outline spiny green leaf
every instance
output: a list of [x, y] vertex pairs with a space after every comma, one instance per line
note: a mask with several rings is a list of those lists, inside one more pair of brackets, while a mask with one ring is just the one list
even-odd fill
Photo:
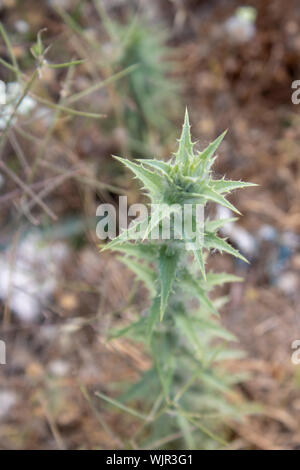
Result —
[[179, 145], [178, 150], [175, 155], [176, 155], [176, 163], [177, 163], [182, 166], [186, 166], [189, 160], [193, 155], [193, 144], [191, 140], [190, 128], [188, 112], [186, 108], [184, 123], [181, 136], [179, 140]]
[[156, 291], [155, 285], [156, 277], [155, 272], [147, 266], [145, 265], [128, 258], [120, 257], [119, 260], [131, 269], [136, 275], [138, 279], [142, 281], [149, 290], [152, 295], [155, 295]]
[[137, 244], [129, 242], [116, 246], [115, 250], [123, 253], [126, 255], [133, 256], [141, 260], [146, 260], [152, 262], [154, 261], [157, 256], [157, 248], [154, 244], [146, 243]]
[[210, 233], [206, 233], [204, 236], [204, 245], [209, 249], [215, 249], [221, 252], [223, 251], [228, 253], [234, 256], [235, 257], [240, 259], [247, 263], [249, 263], [247, 259], [242, 255], [239, 252], [239, 251], [234, 248], [224, 239], [218, 237], [214, 234]]
[[156, 297], [153, 302], [150, 309], [149, 314], [147, 321], [147, 340], [150, 345], [151, 341], [154, 327], [160, 317], [160, 306], [161, 302], [159, 297]]
[[245, 352], [239, 349], [228, 349], [223, 348], [222, 350], [218, 351], [215, 357], [215, 360], [220, 361], [224, 361], [236, 359], [241, 359], [246, 357], [246, 356]]
[[168, 175], [170, 171], [171, 167], [170, 164], [160, 160], [150, 159], [138, 159], [135, 161], [137, 161], [153, 168], [161, 172], [166, 175]]
[[145, 233], [148, 226], [148, 217], [142, 221], [137, 222], [132, 224], [128, 229], [122, 231], [119, 236], [115, 238], [105, 245], [100, 245], [101, 251], [112, 250], [117, 251], [122, 244], [131, 240], [138, 240], [136, 239], [143, 240], [145, 237]]
[[202, 196], [207, 200], [209, 200], [219, 204], [227, 208], [240, 215], [241, 215], [239, 211], [228, 201], [221, 195], [208, 186], [206, 186], [201, 189], [201, 193], [200, 196]]
[[236, 337], [230, 332], [218, 324], [212, 321], [201, 319], [195, 318], [197, 317], [192, 317], [193, 322], [196, 327], [196, 325], [201, 329], [203, 329], [203, 331], [207, 331], [211, 332], [217, 337], [224, 339], [228, 341], [238, 341]]
[[[213, 161], [212, 157], [224, 138], [227, 132], [227, 130], [226, 130], [214, 141], [208, 145], [208, 147], [197, 155], [193, 164], [193, 169], [196, 174], [198, 174], [197, 170], [202, 167], [205, 171], [209, 170], [213, 162]], [[200, 175], [203, 176], [205, 175]]]
[[176, 252], [173, 254], [168, 253], [168, 249], [164, 247], [160, 248], [159, 263], [160, 278], [161, 290], [161, 294], [160, 315], [161, 321], [162, 321], [167, 305], [172, 286], [176, 276], [176, 270], [178, 262], [178, 255]]
[[128, 160], [123, 158], [114, 156], [114, 158], [120, 161], [126, 166], [135, 174], [137, 178], [141, 180], [145, 188], [149, 190], [152, 194], [158, 194], [162, 192], [163, 188], [163, 180], [161, 176], [151, 171], [146, 169], [141, 165]]
[[226, 273], [217, 273], [211, 272], [207, 274], [207, 279], [206, 286], [209, 288], [217, 285], [221, 285], [225, 283], [238, 282], [243, 282], [243, 278], [237, 276], [232, 274]]
[[236, 189], [247, 187], [257, 186], [257, 184], [240, 181], [235, 181], [222, 179], [220, 180], [213, 180], [212, 179], [211, 184], [214, 190], [220, 193], [225, 193], [230, 192]]
[[154, 393], [156, 397], [159, 390], [159, 382], [155, 368], [154, 367], [142, 374], [141, 379], [135, 383], [119, 397], [119, 400], [123, 402], [135, 400], [143, 400], [144, 402], [150, 399], [149, 393]]
[[175, 319], [178, 329], [185, 335], [189, 345], [193, 345], [194, 348], [201, 353], [202, 351], [202, 346], [196, 330], [195, 325], [192, 318], [182, 314], [177, 314], [175, 318]]
[[214, 395], [211, 393], [203, 393], [199, 398], [198, 402], [199, 404], [200, 410], [214, 409], [224, 416], [233, 416], [237, 418], [239, 417], [237, 408], [229, 404], [224, 397], [224, 394], [220, 395]]
[[235, 221], [239, 219], [235, 217], [231, 217], [233, 218], [228, 218], [213, 220], [210, 221], [210, 220], [205, 221], [205, 231], [208, 232], [214, 232], [228, 223], [236, 222]]
[[[200, 308], [196, 310], [194, 312], [198, 319], [199, 318], [204, 319], [208, 319], [210, 318], [211, 310], [208, 306], [202, 303], [201, 302]], [[231, 300], [228, 296], [222, 296], [212, 300], [212, 303], [214, 307], [218, 317], [219, 317], [218, 311]], [[207, 286], [206, 288], [203, 290], [208, 291]], [[191, 290], [192, 294], [195, 291]], [[202, 283], [198, 281], [201, 285]]]
[[199, 248], [193, 252], [194, 254], [194, 256], [199, 265], [200, 269], [202, 275], [204, 280], [206, 281], [205, 265], [205, 261], [204, 260], [202, 248]]
[[201, 304], [203, 303], [211, 312], [217, 315], [218, 315], [218, 312], [211, 301], [208, 297], [205, 291], [201, 286], [199, 282], [196, 281], [190, 273], [186, 270], [182, 276], [181, 281], [184, 287], [189, 290], [197, 297]]
[[157, 344], [153, 343], [152, 346], [152, 352], [155, 364], [164, 395], [166, 400], [169, 401], [170, 390], [171, 388], [172, 379], [174, 372], [174, 356], [172, 351], [168, 350], [165, 343], [162, 345], [163, 349], [159, 348], [160, 343]]
[[157, 227], [160, 223], [162, 221], [166, 218], [168, 218], [169, 219], [172, 213], [177, 213], [181, 210], [181, 206], [179, 205], [169, 205], [164, 203], [162, 204], [157, 204], [156, 206], [153, 204], [154, 209], [155, 210], [151, 211], [151, 216], [150, 216], [148, 225], [144, 233], [143, 240], [145, 240], [150, 234], [150, 239], [151, 237], [151, 232], [154, 232], [157, 228]]
[[200, 375], [201, 380], [206, 384], [214, 389], [227, 393], [230, 392], [230, 388], [225, 384], [224, 383], [221, 378], [218, 377], [213, 373], [209, 371], [202, 371]]
[[202, 192], [195, 193], [184, 191], [181, 190], [180, 195], [184, 200], [183, 202], [186, 204], [192, 203], [193, 204], [205, 205], [207, 201], [207, 199], [204, 194], [200, 193]]

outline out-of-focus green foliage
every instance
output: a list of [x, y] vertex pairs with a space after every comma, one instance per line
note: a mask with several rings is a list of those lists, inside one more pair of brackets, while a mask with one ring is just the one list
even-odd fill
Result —
[[141, 154], [144, 144], [149, 142], [149, 136], [152, 132], [160, 138], [166, 138], [172, 128], [170, 120], [178, 103], [178, 85], [170, 76], [171, 65], [170, 56], [171, 49], [166, 46], [167, 35], [156, 26], [146, 23], [141, 17], [136, 16], [124, 24], [106, 19], [105, 23], [109, 32], [116, 56], [113, 61], [113, 65], [119, 70], [124, 70], [131, 66], [137, 67], [118, 84], [116, 90], [121, 102], [121, 116], [123, 126], [127, 129], [129, 136], [129, 147], [133, 152]]
[[[172, 94], [174, 90], [171, 80], [167, 78], [167, 71], [168, 67], [164, 60], [167, 55], [167, 50], [164, 45], [165, 39], [164, 35], [152, 27], [147, 26], [140, 21], [134, 20], [131, 25], [121, 29], [122, 50], [120, 60], [120, 66], [122, 70], [133, 64], [138, 64], [138, 68], [123, 81], [123, 88], [120, 90], [125, 99], [124, 117], [132, 139], [140, 141], [147, 141], [147, 134], [151, 128], [162, 133], [166, 133], [170, 129], [168, 118], [168, 108], [171, 104]], [[163, 115], [158, 109], [165, 110]]]

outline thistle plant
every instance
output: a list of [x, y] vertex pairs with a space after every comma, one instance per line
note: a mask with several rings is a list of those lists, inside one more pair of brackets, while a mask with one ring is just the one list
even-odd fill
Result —
[[[114, 336], [127, 335], [136, 340], [143, 341], [153, 359], [153, 368], [142, 376], [139, 382], [117, 401], [100, 394], [103, 399], [145, 420], [138, 432], [142, 447], [152, 446], [154, 442], [162, 446], [167, 445], [191, 448], [214, 448], [217, 442], [224, 443], [222, 419], [239, 419], [243, 407], [233, 387], [240, 378], [227, 372], [223, 361], [239, 356], [239, 351], [229, 346], [228, 342], [235, 341], [235, 337], [221, 325], [217, 310], [227, 301], [224, 297], [213, 299], [209, 296], [213, 288], [228, 282], [238, 282], [243, 279], [228, 273], [205, 272], [208, 253], [212, 250], [228, 253], [242, 260], [248, 262], [229, 242], [218, 235], [218, 230], [231, 219], [212, 220], [204, 218], [202, 237], [192, 236], [188, 230], [179, 236], [176, 215], [180, 210], [184, 211], [185, 205], [191, 205], [193, 209], [198, 205], [205, 207], [207, 203], [213, 202], [240, 213], [225, 197], [232, 190], [253, 185], [245, 182], [213, 178], [212, 166], [216, 158], [214, 154], [225, 136], [225, 132], [201, 152], [194, 150], [187, 111], [177, 151], [168, 162], [153, 159], [132, 161], [117, 157], [141, 182], [154, 208], [148, 216], [130, 226], [104, 248], [118, 251], [123, 254], [122, 260], [146, 286], [150, 293], [151, 303], [147, 311], [125, 329], [117, 332]], [[124, 405], [125, 399], [139, 406], [149, 407], [149, 414], [145, 415]], [[153, 240], [153, 233], [162, 233], [163, 225], [168, 220], [170, 224], [170, 237], [166, 239], [160, 236]], [[193, 225], [197, 227], [197, 213], [193, 210], [189, 212]]]
[[167, 71], [171, 66], [166, 62], [166, 58], [168, 51], [165, 45], [165, 37], [161, 32], [144, 24], [141, 20], [134, 19], [128, 26], [119, 29], [122, 44], [119, 62], [121, 69], [125, 69], [132, 65], [136, 64], [137, 68], [123, 82], [123, 89], [121, 85], [121, 92], [125, 98], [124, 120], [128, 124], [131, 140], [143, 142], [148, 141], [148, 134], [151, 129], [162, 133], [162, 130], [171, 127], [166, 113], [157, 116], [157, 107], [163, 103], [170, 109], [174, 86], [171, 81], [167, 77]]
[[[99, 2], [95, 2], [106, 29], [110, 37], [114, 52], [113, 67], [119, 70], [128, 70], [133, 67], [132, 71], [119, 83], [115, 90], [120, 99], [120, 118], [128, 133], [129, 149], [132, 153], [138, 152], [144, 156], [148, 156], [149, 151], [147, 145], [151, 139], [158, 141], [162, 138], [166, 138], [172, 132], [170, 118], [174, 113], [178, 95], [175, 91], [178, 88], [168, 74], [172, 67], [170, 59], [170, 50], [166, 45], [166, 34], [156, 27], [137, 16], [130, 16], [124, 25], [108, 17]], [[165, 110], [158, 115], [157, 108]]]

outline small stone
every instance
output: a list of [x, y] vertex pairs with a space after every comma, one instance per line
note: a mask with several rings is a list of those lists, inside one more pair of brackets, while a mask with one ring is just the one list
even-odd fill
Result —
[[50, 373], [59, 377], [63, 377], [66, 376], [70, 369], [70, 364], [65, 361], [59, 359], [52, 361], [49, 365], [49, 369]]
[[5, 390], [4, 391], [0, 391], [0, 418], [2, 418], [8, 414], [8, 413], [11, 409], [17, 402], [17, 396], [14, 391]]
[[75, 309], [78, 305], [78, 301], [77, 297], [74, 294], [68, 293], [60, 296], [59, 301], [59, 303], [60, 307], [68, 311], [71, 311]]
[[286, 294], [290, 295], [295, 294], [298, 290], [298, 276], [293, 272], [284, 272], [279, 278], [277, 282], [277, 285], [280, 290]]

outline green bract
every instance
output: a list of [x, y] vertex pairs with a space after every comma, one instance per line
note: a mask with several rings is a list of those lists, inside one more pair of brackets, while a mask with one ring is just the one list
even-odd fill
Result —
[[[229, 282], [235, 282], [243, 280], [231, 274], [206, 272], [205, 261], [210, 249], [228, 253], [246, 262], [245, 258], [224, 239], [218, 235], [218, 230], [229, 220], [204, 220], [203, 237], [195, 242], [192, 250], [186, 249], [192, 240], [187, 236], [177, 240], [173, 215], [187, 204], [199, 204], [204, 206], [211, 201], [240, 213], [224, 196], [235, 189], [253, 185], [249, 183], [213, 178], [211, 169], [215, 158], [215, 152], [225, 136], [225, 132], [201, 152], [194, 150], [187, 111], [177, 152], [168, 162], [154, 160], [138, 160], [134, 162], [116, 157], [133, 172], [141, 182], [152, 204], [158, 204], [157, 208], [144, 220], [124, 231], [104, 248], [118, 251], [125, 255], [121, 258], [149, 290], [152, 302], [147, 314], [116, 335], [127, 334], [148, 344], [153, 357], [154, 368], [143, 376], [141, 380], [126, 396], [132, 400], [152, 401], [150, 397], [161, 396], [161, 406], [165, 411], [151, 421], [152, 435], [162, 438], [165, 434], [178, 431], [189, 448], [212, 447], [212, 439], [220, 440], [214, 433], [220, 429], [220, 416], [238, 417], [239, 413], [233, 404], [231, 386], [238, 379], [226, 373], [221, 361], [235, 356], [238, 351], [229, 349], [223, 341], [235, 341], [234, 336], [219, 324], [217, 308], [227, 300], [210, 298], [210, 292], [216, 286]], [[171, 234], [170, 239], [150, 239], [154, 229], [160, 228], [165, 219], [170, 220]], [[134, 231], [139, 233], [132, 242]]]

